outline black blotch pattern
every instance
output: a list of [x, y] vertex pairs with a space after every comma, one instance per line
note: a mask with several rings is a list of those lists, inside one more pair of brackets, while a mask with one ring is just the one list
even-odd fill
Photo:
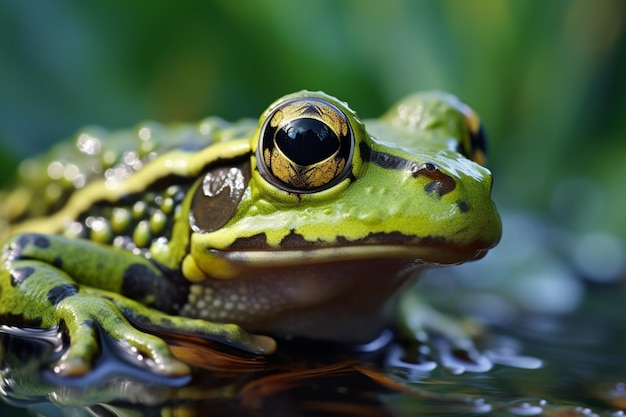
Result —
[[[127, 297], [155, 308], [166, 313], [176, 313], [176, 306], [182, 305], [187, 300], [189, 289], [188, 283], [182, 275], [177, 271], [161, 268], [160, 272], [152, 269], [147, 265], [138, 263], [130, 266], [124, 271], [121, 293]], [[153, 300], [148, 303], [147, 300]]]
[[434, 192], [440, 195], [442, 194], [442, 186], [440, 182], [436, 181], [433, 181], [428, 183], [424, 186], [424, 190], [428, 193]]
[[81, 326], [87, 327], [90, 328], [94, 328], [96, 327], [96, 323], [92, 320], [84, 320], [81, 322]]
[[11, 286], [19, 286], [29, 277], [35, 272], [35, 268], [26, 266], [24, 267], [16, 268], [11, 271]]
[[362, 141], [359, 146], [362, 159], [373, 163], [383, 168], [387, 169], [402, 170], [409, 169], [413, 162], [403, 158], [389, 154], [372, 150]]
[[424, 186], [424, 190], [428, 193], [437, 193], [440, 197], [454, 190], [456, 186], [456, 181], [449, 175], [440, 170], [437, 165], [431, 162], [427, 162], [419, 166], [413, 166], [411, 170], [414, 178], [418, 178], [420, 176], [425, 176], [432, 181]]
[[440, 197], [452, 191], [456, 187], [456, 183], [453, 178], [439, 169], [435, 163], [427, 162], [419, 166], [415, 162], [400, 157], [370, 149], [363, 141], [360, 145], [361, 155], [364, 161], [368, 161], [386, 169], [403, 170], [409, 170], [415, 178], [423, 175], [432, 181], [424, 186], [424, 190], [428, 193], [437, 193]]
[[50, 243], [49, 239], [45, 235], [34, 233], [28, 233], [20, 236], [16, 244], [20, 247], [24, 247], [32, 244], [37, 247], [44, 249], [49, 247]]
[[267, 238], [264, 232], [247, 237], [241, 237], [236, 239], [231, 245], [231, 249], [266, 249], [271, 248], [267, 242]]
[[24, 254], [25, 250], [28, 254], [28, 247], [32, 245], [38, 248], [45, 249], [50, 246], [50, 242], [48, 236], [34, 233], [27, 233], [18, 236], [16, 240], [5, 247], [5, 256], [12, 260], [17, 260], [27, 258], [30, 256]]
[[133, 264], [124, 271], [123, 278], [122, 293], [129, 298], [137, 300], [144, 298], [161, 278], [161, 277], [146, 265], [140, 264]]
[[76, 286], [71, 284], [65, 284], [54, 287], [47, 293], [47, 298], [50, 303], [56, 306], [60, 302], [67, 297], [75, 295], [78, 291]]
[[58, 256], [53, 260], [52, 265], [57, 268], [62, 269], [63, 263], [62, 257]]
[[33, 243], [36, 247], [44, 249], [49, 247], [50, 246], [50, 242], [48, 238], [46, 236], [42, 235], [34, 235], [34, 239]]

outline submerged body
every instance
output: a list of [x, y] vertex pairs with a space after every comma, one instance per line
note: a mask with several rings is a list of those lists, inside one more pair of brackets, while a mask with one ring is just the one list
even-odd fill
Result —
[[19, 185], [3, 198], [0, 208], [3, 224], [3, 263], [0, 267], [0, 324], [40, 328], [60, 327], [69, 336], [70, 346], [54, 366], [59, 374], [75, 375], [87, 372], [98, 349], [98, 331], [125, 342], [155, 362], [159, 371], [166, 374], [185, 373], [188, 369], [172, 357], [164, 341], [141, 329], [159, 329], [208, 338], [257, 353], [270, 353], [276, 347], [272, 337], [302, 337], [360, 344], [376, 337], [387, 323], [399, 289], [414, 278], [422, 267], [434, 264], [454, 264], [481, 258], [500, 239], [500, 221], [491, 199], [491, 175], [484, 165], [484, 145], [480, 123], [472, 111], [453, 96], [443, 93], [424, 93], [407, 97], [379, 119], [362, 122], [346, 104], [322, 93], [303, 91], [278, 99], [256, 120], [230, 124], [213, 117], [193, 126], [164, 127], [149, 123], [127, 132], [83, 131], [74, 142], [60, 145], [47, 155], [21, 164]]

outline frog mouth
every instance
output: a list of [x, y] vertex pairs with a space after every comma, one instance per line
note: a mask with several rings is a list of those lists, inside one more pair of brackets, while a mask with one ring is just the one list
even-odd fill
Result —
[[[389, 262], [389, 266], [402, 264], [406, 266], [451, 265], [481, 259], [498, 240], [476, 239], [468, 243], [450, 240], [440, 236], [417, 237], [396, 232], [386, 233], [376, 232], [355, 240], [351, 240], [339, 235], [332, 244], [320, 241], [308, 241], [298, 234], [292, 232], [284, 237], [278, 245], [270, 245], [264, 232], [248, 237], [238, 238], [228, 246], [221, 248], [200, 241], [191, 247], [198, 251], [189, 258], [188, 263], [197, 262], [191, 258], [201, 261], [193, 268], [203, 270], [206, 276], [223, 279], [229, 279], [255, 272], [261, 274], [263, 270], [324, 270], [329, 266], [333, 265], [340, 269], [342, 264], [349, 265], [360, 270], [373, 263]], [[205, 235], [197, 234], [196, 238], [200, 239]], [[202, 279], [203, 274], [198, 274], [198, 279]]]
[[430, 244], [424, 243], [398, 244], [382, 244], [378, 243], [362, 244], [344, 244], [321, 247], [307, 247], [265, 250], [245, 249], [225, 250], [209, 249], [210, 253], [236, 269], [294, 267], [300, 265], [307, 265], [333, 263], [364, 260], [403, 260], [416, 264], [451, 265], [481, 259], [493, 245], [478, 243], [466, 246], [459, 246], [449, 243]]

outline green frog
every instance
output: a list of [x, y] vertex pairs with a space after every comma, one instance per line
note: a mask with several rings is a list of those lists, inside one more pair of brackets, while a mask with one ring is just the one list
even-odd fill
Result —
[[322, 92], [302, 91], [279, 98], [256, 120], [229, 123], [215, 116], [193, 125], [142, 124], [133, 130], [110, 132], [93, 128], [80, 131], [73, 142], [61, 143], [45, 155], [22, 162], [16, 187], [1, 196], [0, 209], [3, 262], [0, 267], [0, 324], [19, 328], [58, 329], [68, 342], [62, 355], [49, 366], [59, 376], [79, 376], [91, 371], [104, 333], [163, 375], [187, 375], [191, 368], [173, 356], [165, 341], [154, 333], [167, 332], [207, 339], [259, 355], [275, 352], [277, 339], [304, 338], [346, 343], [364, 343], [376, 338], [389, 323], [399, 293], [427, 266], [460, 263], [481, 258], [500, 240], [501, 223], [491, 198], [492, 176], [485, 166], [485, 134], [477, 115], [455, 96], [441, 92], [416, 93], [405, 98], [378, 119], [361, 120], [347, 104]]

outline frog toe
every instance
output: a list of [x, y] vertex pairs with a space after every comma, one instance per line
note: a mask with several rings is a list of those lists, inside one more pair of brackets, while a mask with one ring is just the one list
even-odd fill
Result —
[[238, 325], [212, 322], [202, 319], [196, 319], [187, 317], [170, 315], [147, 307], [133, 300], [108, 292], [98, 291], [109, 301], [116, 305], [119, 311], [123, 313], [124, 317], [138, 328], [150, 333], [156, 333], [168, 335], [188, 335], [217, 342], [259, 355], [267, 355], [276, 352], [276, 342], [273, 338], [263, 335], [251, 334]]
[[52, 367], [54, 373], [60, 376], [74, 377], [87, 374], [92, 368], [94, 359], [100, 350], [100, 346], [94, 322], [86, 320], [82, 322], [82, 326], [72, 327], [72, 320], [66, 320], [65, 325], [66, 329], [69, 334], [69, 344], [60, 359], [55, 362]]
[[262, 355], [267, 355], [275, 352], [277, 345], [275, 339], [268, 336], [249, 333], [239, 326], [235, 324], [218, 324], [202, 321], [201, 325], [209, 326], [204, 337], [215, 337], [217, 328], [217, 333], [223, 332], [224, 341], [228, 344], [250, 352]]
[[75, 377], [84, 375], [89, 372], [92, 368], [90, 360], [86, 360], [86, 358], [78, 356], [69, 351], [53, 365], [53, 372], [57, 375], [64, 377]]
[[155, 362], [155, 366], [151, 369], [156, 373], [166, 376], [171, 377], [185, 376], [190, 374], [191, 370], [189, 366], [183, 362], [179, 360], [172, 357], [164, 357], [159, 360]]
[[77, 294], [60, 301], [57, 306], [57, 311], [69, 336], [69, 345], [61, 358], [54, 364], [53, 369], [56, 374], [62, 376], [77, 376], [86, 374], [93, 368], [95, 359], [101, 354], [103, 345], [106, 339], [114, 341], [112, 345], [114, 353], [119, 357], [132, 364], [161, 375], [174, 376], [183, 376], [191, 372], [188, 366], [174, 357], [166, 343], [158, 337], [142, 332], [131, 325], [112, 302], [104, 298], [83, 294]]
[[177, 377], [189, 375], [191, 371], [190, 367], [172, 355], [166, 343], [158, 338], [141, 332], [129, 326], [117, 328], [109, 332], [106, 328], [101, 328], [91, 337], [86, 337], [81, 332], [70, 334], [70, 345], [60, 359], [53, 365], [52, 369], [55, 374], [62, 377], [78, 377], [86, 375], [94, 369], [96, 358], [102, 350], [103, 339], [108, 338], [112, 343], [115, 355], [131, 365], [146, 369], [155, 374], [170, 377]]
[[167, 344], [160, 338], [140, 331], [128, 324], [128, 327], [112, 329], [108, 335], [118, 342], [116, 345], [118, 352], [123, 354], [128, 360], [140, 365], [148, 368], [153, 372], [161, 375], [174, 377], [188, 375], [191, 371], [190, 367], [173, 356]]
[[262, 335], [250, 334], [250, 345], [254, 346], [255, 352], [264, 355], [272, 354], [276, 351], [277, 345], [276, 341], [271, 337]]

